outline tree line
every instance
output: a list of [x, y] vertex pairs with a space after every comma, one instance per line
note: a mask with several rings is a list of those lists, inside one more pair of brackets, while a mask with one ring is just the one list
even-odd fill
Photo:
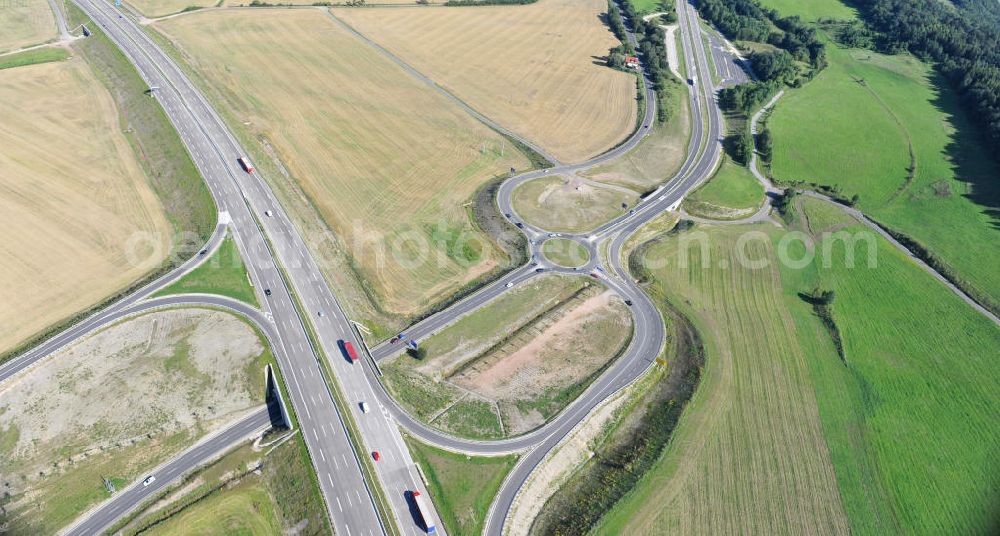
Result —
[[[625, 69], [625, 55], [636, 55], [642, 59], [647, 74], [657, 95], [657, 120], [664, 123], [671, 117], [673, 110], [669, 108], [669, 101], [664, 97], [674, 79], [670, 73], [665, 48], [665, 33], [656, 22], [648, 23], [639, 16], [630, 2], [624, 2], [621, 9], [613, 0], [608, 0], [608, 8], [607, 21], [610, 28], [622, 44], [611, 49], [608, 58], [608, 64], [614, 68]], [[638, 44], [638, 51], [629, 43], [625, 20], [629, 21]]]
[[938, 69], [956, 88], [964, 105], [986, 135], [992, 155], [1000, 162], [1000, 29], [994, 22], [1000, 18], [999, 8], [974, 0], [962, 0], [960, 9], [955, 10], [936, 0], [855, 0], [861, 15], [876, 34], [874, 41], [879, 50], [890, 53], [906, 50], [923, 59], [935, 62]]
[[[797, 16], [783, 17], [775, 10], [763, 7], [755, 0], [697, 0], [696, 6], [701, 14], [730, 39], [767, 43], [776, 48], [771, 51], [754, 52], [749, 59], [758, 80], [720, 90], [720, 105], [725, 109], [749, 115], [752, 110], [762, 105], [785, 84], [799, 86], [827, 65], [825, 46], [818, 37], [815, 29], [804, 22]], [[797, 62], [807, 63], [812, 69], [800, 69]]]

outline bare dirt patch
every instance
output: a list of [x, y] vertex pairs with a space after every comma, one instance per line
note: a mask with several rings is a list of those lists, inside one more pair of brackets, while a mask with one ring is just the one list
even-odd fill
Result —
[[110, 327], [56, 354], [37, 367], [5, 383], [0, 391], [0, 436], [13, 439], [0, 442], [0, 482], [10, 502], [5, 507], [11, 529], [39, 533], [51, 533], [106, 496], [102, 478], [108, 478], [122, 486], [140, 476], [143, 471], [185, 448], [219, 425], [234, 420], [262, 402], [262, 366], [255, 366], [266, 352], [253, 328], [229, 314], [205, 310], [185, 309], [153, 313]]
[[518, 187], [512, 194], [512, 202], [515, 210], [525, 221], [551, 231], [572, 232], [581, 232], [590, 230], [622, 214], [638, 200], [638, 194], [621, 187], [597, 184], [578, 177], [555, 176], [532, 180]]
[[589, 382], [591, 378], [615, 357], [631, 337], [631, 318], [626, 306], [610, 292], [596, 286], [591, 286], [565, 305], [540, 317], [528, 327], [519, 330], [509, 339], [464, 367], [448, 380], [460, 387], [497, 404], [507, 435], [514, 435], [528, 431], [543, 423], [573, 399]]

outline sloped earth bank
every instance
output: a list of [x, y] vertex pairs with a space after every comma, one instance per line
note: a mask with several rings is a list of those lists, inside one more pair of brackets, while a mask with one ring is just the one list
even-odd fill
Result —
[[270, 355], [251, 326], [228, 314], [209, 310], [179, 309], [149, 314], [107, 328], [54, 355], [41, 365], [3, 384], [0, 393], [0, 483], [4, 490], [0, 526], [15, 534], [51, 534], [109, 495], [102, 480], [108, 478], [118, 489], [143, 476], [143, 472], [183, 450], [219, 425], [233, 421], [263, 402], [263, 361]]

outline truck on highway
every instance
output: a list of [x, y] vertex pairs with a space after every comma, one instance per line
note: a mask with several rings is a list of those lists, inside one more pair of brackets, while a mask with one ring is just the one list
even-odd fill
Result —
[[351, 362], [356, 361], [359, 357], [357, 352], [353, 344], [349, 341], [343, 340], [339, 340], [338, 344], [340, 347], [342, 352]]
[[246, 156], [241, 156], [237, 159], [240, 165], [247, 173], [254, 173], [254, 168]]
[[421, 519], [419, 521], [427, 533], [431, 534], [436, 532], [436, 527], [425, 499], [420, 493], [419, 491], [412, 491], [412, 497], [416, 505], [419, 515]]

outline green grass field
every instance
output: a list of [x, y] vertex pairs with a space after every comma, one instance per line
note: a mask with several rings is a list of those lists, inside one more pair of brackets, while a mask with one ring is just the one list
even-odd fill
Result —
[[249, 281], [246, 269], [234, 240], [231, 236], [227, 236], [213, 255], [202, 264], [171, 285], [156, 293], [155, 296], [191, 293], [216, 294], [236, 299], [255, 306], [259, 305], [254, 289]]
[[575, 267], [585, 265], [589, 260], [589, 252], [579, 243], [572, 240], [561, 238], [553, 238], [545, 241], [543, 244], [542, 252], [546, 259], [555, 264], [564, 267]]
[[[221, 535], [263, 536], [282, 533], [323, 534], [330, 532], [324, 506], [303, 441], [300, 436], [295, 436], [277, 446], [259, 451], [246, 443], [188, 477], [184, 491], [168, 497], [167, 502], [158, 509], [151, 508], [137, 513], [121, 530], [123, 535], [149, 534], [158, 536]], [[249, 472], [259, 461], [261, 465], [259, 473]]]
[[153, 527], [143, 534], [176, 536], [185, 535], [258, 535], [262, 536], [279, 533], [281, 529], [275, 511], [275, 507], [265, 489], [259, 484], [246, 480], [223, 492], [214, 494], [164, 522]]
[[[651, 13], [665, 10], [663, 8], [664, 0], [628, 0], [635, 8], [638, 13]], [[672, 9], [672, 3], [670, 3]]]
[[764, 198], [764, 188], [746, 167], [736, 164], [726, 157], [713, 177], [706, 183], [686, 197], [683, 204], [686, 211], [693, 215], [717, 219], [737, 219], [751, 215], [759, 208]]
[[[999, 484], [995, 453], [1000, 436], [995, 425], [1000, 374], [994, 365], [1000, 346], [1000, 331], [884, 240], [823, 201], [803, 199], [803, 216], [793, 229], [815, 235], [817, 258], [801, 267], [779, 261], [783, 251], [792, 262], [804, 258], [804, 245], [771, 226], [695, 227], [707, 235], [708, 262], [692, 250], [685, 268], [680, 236], [652, 247], [646, 255], [669, 262], [666, 268], [654, 270], [656, 285], [693, 319], [707, 345], [706, 365], [702, 383], [659, 464], [602, 520], [598, 534], [726, 533], [731, 532], [797, 533], [804, 527], [824, 527], [831, 532], [939, 534], [989, 533]], [[836, 291], [832, 312], [842, 338], [846, 359], [842, 361], [812, 306], [799, 296], [817, 288]], [[866, 242], [855, 248], [852, 268], [842, 242], [833, 241], [826, 257], [820, 233], [839, 229], [872, 236], [877, 264], [869, 269]], [[739, 258], [768, 261], [764, 268], [743, 267]], [[736, 244], [746, 239], [744, 255]]]
[[[838, 359], [831, 346], [816, 336], [800, 340], [786, 307], [778, 269], [773, 264], [756, 269], [740, 259], [771, 258], [770, 236], [778, 231], [768, 223], [751, 226], [695, 226], [692, 230], [668, 236], [645, 251], [656, 294], [661, 295], [688, 317], [699, 332], [705, 348], [705, 364], [697, 391], [691, 399], [663, 455], [637, 486], [602, 519], [595, 534], [793, 534], [805, 527], [824, 527], [827, 532], [844, 533], [849, 525], [841, 507], [833, 465], [828, 455], [808, 370], [809, 359]], [[756, 233], [743, 250], [735, 247], [749, 230]], [[697, 253], [699, 242], [705, 244], [706, 258]], [[688, 246], [684, 241], [704, 237]]]
[[[1000, 331], [885, 241], [877, 240], [877, 269], [867, 270], [868, 251], [857, 247], [853, 268], [848, 268], [842, 244], [834, 247], [829, 269], [816, 262], [803, 270], [781, 270], [789, 309], [803, 335], [812, 323], [812, 313], [795, 294], [819, 287], [837, 292], [832, 312], [843, 337], [846, 365], [838, 359], [811, 359], [809, 364], [821, 418], [840, 487], [842, 500], [854, 533], [964, 534], [987, 533], [995, 527], [995, 502], [1000, 485], [995, 446], [1000, 444], [995, 408], [1000, 407], [999, 374], [995, 365], [1000, 345]], [[820, 201], [803, 205], [809, 222], [831, 221]], [[846, 232], [870, 232], [856, 223]]]
[[854, 9], [837, 0], [758, 0], [761, 5], [775, 9], [783, 16], [797, 15], [806, 21], [814, 21], [820, 18], [851, 19], [857, 17]]
[[70, 56], [69, 51], [61, 47], [44, 47], [14, 54], [4, 56], [0, 56], [0, 70], [10, 68], [42, 63], [65, 60]]
[[[1000, 251], [997, 210], [1000, 192], [995, 180], [1000, 171], [980, 142], [968, 116], [959, 107], [958, 97], [930, 67], [909, 56], [887, 56], [864, 50], [847, 50], [828, 44], [829, 67], [802, 88], [789, 91], [778, 103], [768, 123], [776, 141], [771, 173], [780, 181], [800, 180], [838, 187], [847, 196], [860, 195], [859, 207], [876, 220], [915, 239], [944, 261], [973, 295], [982, 296], [981, 300], [1000, 304], [1000, 272], [982, 251]], [[839, 3], [817, 0], [800, 4], [798, 11], [789, 3], [787, 15], [817, 16], [835, 10]]]
[[406, 442], [411, 453], [426, 477], [431, 498], [446, 528], [451, 534], [472, 536], [481, 534], [487, 511], [504, 478], [517, 461], [517, 455], [494, 457], [472, 457], [438, 449], [406, 437]]

